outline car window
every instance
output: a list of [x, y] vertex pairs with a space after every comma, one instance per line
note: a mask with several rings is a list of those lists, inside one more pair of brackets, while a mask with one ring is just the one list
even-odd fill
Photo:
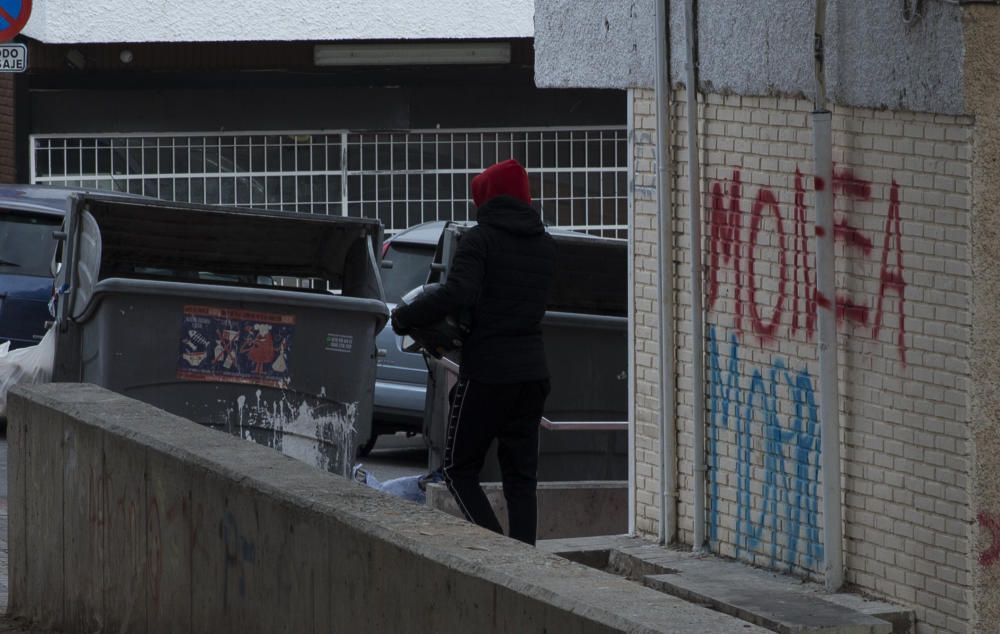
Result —
[[398, 303], [403, 295], [410, 290], [426, 282], [430, 265], [434, 252], [433, 246], [422, 247], [410, 245], [398, 245], [390, 243], [384, 259], [392, 262], [392, 268], [381, 270], [386, 303]]
[[52, 232], [60, 226], [61, 218], [53, 216], [44, 216], [11, 212], [0, 210], [0, 273], [50, 277], [51, 258], [56, 245]]

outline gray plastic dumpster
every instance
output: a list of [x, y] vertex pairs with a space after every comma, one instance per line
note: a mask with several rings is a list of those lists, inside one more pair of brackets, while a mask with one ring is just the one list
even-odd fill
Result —
[[59, 247], [57, 338], [53, 380], [91, 382], [188, 418], [267, 445], [315, 466], [347, 475], [359, 441], [368, 437], [372, 414], [375, 364], [375, 336], [388, 319], [377, 268], [383, 229], [377, 220], [371, 220], [116, 199], [84, 194], [71, 199]]
[[[628, 480], [628, 374], [627, 268], [627, 242], [550, 229], [558, 247], [555, 277], [547, 311], [542, 324], [552, 389], [547, 400], [539, 438], [539, 481]], [[448, 408], [448, 393], [455, 380], [460, 355], [440, 360], [427, 358], [430, 369], [424, 433], [430, 450], [430, 467], [434, 469], [442, 465]], [[429, 280], [440, 281], [447, 277], [447, 268], [465, 226], [453, 224], [444, 230]], [[482, 481], [497, 481], [501, 478], [494, 451], [481, 472]]]

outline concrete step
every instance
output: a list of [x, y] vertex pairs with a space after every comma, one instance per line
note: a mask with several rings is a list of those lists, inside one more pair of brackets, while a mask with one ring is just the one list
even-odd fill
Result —
[[[571, 482], [539, 482], [537, 492], [538, 520], [538, 539], [545, 539], [578, 537], [621, 533], [627, 531], [628, 521], [627, 512], [628, 494], [627, 481], [575, 481]], [[426, 505], [460, 518], [464, 517], [451, 494], [443, 483], [428, 484]], [[507, 515], [506, 506], [501, 483], [481, 483], [499, 521], [506, 532], [507, 528]]]
[[663, 548], [636, 538], [609, 536], [539, 542], [539, 547], [586, 565], [624, 576], [657, 590], [713, 609], [782, 634], [796, 634], [802, 632], [830, 634], [908, 634], [914, 631], [913, 612], [905, 608], [847, 593], [826, 593], [822, 586], [793, 577], [763, 570], [730, 560]]

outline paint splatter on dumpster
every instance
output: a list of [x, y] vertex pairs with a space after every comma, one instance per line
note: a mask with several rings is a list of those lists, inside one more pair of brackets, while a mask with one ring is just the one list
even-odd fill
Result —
[[223, 419], [214, 425], [242, 438], [276, 449], [289, 456], [324, 470], [347, 475], [354, 457], [358, 403], [341, 403], [302, 396], [286, 391], [278, 398], [270, 398], [261, 390], [257, 390], [251, 395], [239, 395], [234, 402], [222, 401]]

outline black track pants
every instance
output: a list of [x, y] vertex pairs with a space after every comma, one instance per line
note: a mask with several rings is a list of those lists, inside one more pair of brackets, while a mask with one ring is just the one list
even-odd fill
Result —
[[451, 409], [447, 431], [443, 470], [446, 484], [468, 520], [500, 534], [502, 529], [480, 485], [479, 475], [494, 437], [498, 443], [498, 459], [502, 475], [504, 496], [507, 504], [510, 537], [534, 545], [536, 538], [536, 496], [538, 453], [538, 430], [545, 400], [549, 392], [549, 380], [504, 384], [486, 384], [462, 377], [454, 387], [451, 396]]

